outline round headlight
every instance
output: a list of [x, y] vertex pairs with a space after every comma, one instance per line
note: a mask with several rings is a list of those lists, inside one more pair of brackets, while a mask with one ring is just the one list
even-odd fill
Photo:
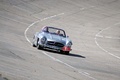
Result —
[[41, 39], [41, 43], [44, 44], [45, 44], [46, 40], [46, 38], [44, 37], [42, 38]]
[[72, 42], [68, 42], [67, 45], [67, 46], [71, 46], [72, 44]]

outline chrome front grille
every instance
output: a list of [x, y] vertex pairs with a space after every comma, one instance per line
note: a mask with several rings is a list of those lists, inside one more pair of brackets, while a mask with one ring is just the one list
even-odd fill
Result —
[[47, 41], [47, 45], [49, 45], [59, 47], [64, 47], [64, 44], [57, 42], [51, 41]]

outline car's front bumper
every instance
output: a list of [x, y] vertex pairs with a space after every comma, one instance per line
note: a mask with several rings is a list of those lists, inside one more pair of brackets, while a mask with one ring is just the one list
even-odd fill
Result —
[[[61, 43], [55, 42], [54, 43], [52, 42], [51, 44], [47, 42], [44, 44], [39, 43], [39, 45], [40, 45], [44, 48], [55, 50], [60, 51], [71, 51], [72, 50], [71, 47], [67, 46], [65, 46]], [[61, 44], [62, 44], [62, 45], [61, 46]]]
[[51, 45], [44, 45], [44, 48], [47, 48], [57, 50], [62, 50], [62, 48], [60, 47], [55, 46]]

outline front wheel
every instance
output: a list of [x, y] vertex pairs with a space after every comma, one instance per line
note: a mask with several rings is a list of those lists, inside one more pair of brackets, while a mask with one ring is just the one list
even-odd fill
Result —
[[37, 46], [33, 43], [32, 46], [35, 47]]
[[42, 46], [38, 44], [39, 39], [37, 39], [37, 49], [43, 49], [43, 47]]
[[43, 47], [38, 44], [37, 47], [37, 49], [43, 49]]

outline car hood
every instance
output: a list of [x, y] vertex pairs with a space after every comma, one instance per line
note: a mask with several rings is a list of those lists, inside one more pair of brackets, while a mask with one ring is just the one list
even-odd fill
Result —
[[53, 34], [47, 33], [45, 33], [45, 35], [47, 39], [48, 40], [53, 41], [60, 42], [64, 44], [66, 44], [66, 43], [68, 39], [68, 38], [61, 36]]

